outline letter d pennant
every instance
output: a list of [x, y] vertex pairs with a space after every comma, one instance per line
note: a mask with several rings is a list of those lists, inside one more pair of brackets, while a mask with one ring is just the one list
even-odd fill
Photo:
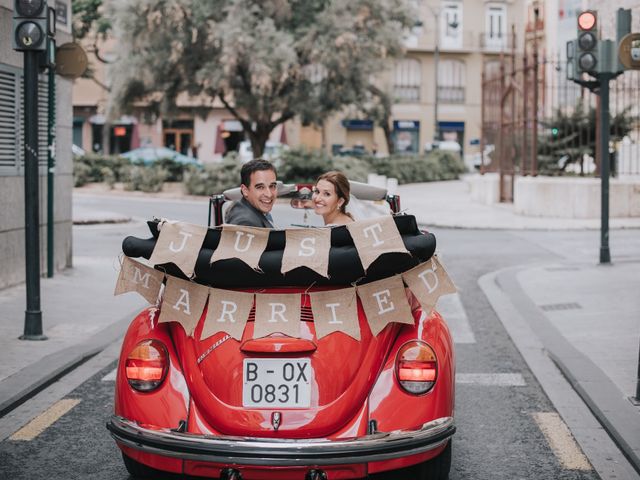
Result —
[[439, 297], [447, 294], [456, 293], [457, 289], [436, 256], [435, 254], [432, 258], [408, 271], [402, 274], [403, 279], [422, 306], [424, 310], [428, 313], [434, 308]]

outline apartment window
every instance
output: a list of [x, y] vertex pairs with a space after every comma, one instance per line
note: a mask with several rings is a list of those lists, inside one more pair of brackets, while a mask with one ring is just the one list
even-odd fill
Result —
[[[0, 175], [17, 175], [21, 173], [24, 161], [24, 109], [22, 77], [20, 69], [3, 65], [0, 65]], [[47, 115], [48, 111], [47, 82], [46, 77], [40, 76], [38, 86], [38, 130], [39, 134], [38, 157], [40, 166], [47, 166]]]
[[464, 61], [448, 59], [440, 60], [438, 71], [438, 101], [444, 103], [458, 104], [465, 102], [466, 68]]
[[419, 61], [415, 59], [404, 59], [396, 63], [394, 75], [394, 96], [397, 102], [416, 102], [420, 100], [421, 76], [421, 65]]
[[442, 3], [442, 11], [440, 17], [440, 46], [443, 48], [449, 48], [458, 49], [463, 47], [463, 12], [462, 3], [458, 1], [447, 1]]
[[506, 9], [504, 5], [496, 4], [488, 4], [486, 8], [485, 19], [485, 46], [492, 48], [502, 48], [506, 46]]

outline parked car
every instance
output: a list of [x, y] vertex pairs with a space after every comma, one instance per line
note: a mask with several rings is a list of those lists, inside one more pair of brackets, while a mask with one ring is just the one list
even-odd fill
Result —
[[[156, 308], [147, 308], [134, 318], [124, 338], [117, 372], [114, 413], [107, 426], [121, 451], [126, 468], [133, 477], [157, 478], [164, 472], [231, 480], [316, 480], [363, 478], [375, 473], [390, 472], [394, 479], [447, 480], [450, 467], [454, 417], [455, 360], [452, 337], [444, 320], [436, 310], [424, 312], [413, 296], [411, 324], [391, 323], [375, 337], [371, 332], [362, 306], [358, 303], [359, 341], [339, 332], [317, 339], [312, 310], [302, 306], [301, 339], [276, 335], [253, 339], [255, 311], [251, 313], [240, 342], [221, 332], [202, 341], [186, 335], [180, 324], [153, 322], [160, 315]], [[266, 368], [285, 364], [309, 374], [287, 383], [277, 375], [275, 381], [261, 379], [263, 388], [289, 393], [273, 397], [267, 404], [247, 400], [244, 385], [253, 380], [244, 366], [248, 360]], [[264, 269], [262, 273], [250, 271], [240, 276], [246, 284], [240, 291], [302, 294], [332, 288], [303, 281], [290, 286], [285, 279]], [[276, 220], [281, 226], [306, 224], [308, 185], [281, 186]], [[419, 231], [412, 215], [396, 215], [394, 219], [402, 235], [428, 247], [422, 255], [428, 259], [435, 249], [435, 236]], [[332, 228], [332, 241], [341, 236], [343, 244], [336, 247], [334, 270], [347, 276], [348, 237], [346, 226]], [[212, 197], [209, 210], [212, 225], [220, 225], [225, 204], [238, 197], [238, 188]], [[352, 190], [362, 202], [371, 202], [379, 207], [386, 197], [385, 189], [352, 183]], [[122, 245], [126, 255], [150, 256], [150, 240], [130, 239]], [[296, 403], [288, 396], [303, 390], [309, 402]], [[398, 197], [389, 197], [386, 212], [399, 210]], [[214, 280], [224, 282], [226, 273], [213, 267]], [[397, 256], [387, 266], [398, 274]], [[272, 231], [270, 242], [284, 232]], [[198, 324], [205, 322], [206, 308]]]
[[[279, 142], [267, 141], [265, 147], [262, 158], [277, 163], [281, 156], [282, 152], [289, 149], [288, 145]], [[238, 158], [242, 163], [246, 163], [254, 158], [253, 152], [250, 141], [244, 141], [239, 143]]]

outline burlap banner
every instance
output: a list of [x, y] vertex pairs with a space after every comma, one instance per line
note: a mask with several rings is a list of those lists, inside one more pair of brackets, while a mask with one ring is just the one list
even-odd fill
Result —
[[299, 267], [303, 266], [307, 267], [325, 277], [328, 277], [329, 252], [331, 245], [331, 230], [320, 228], [312, 229], [307, 228], [303, 229], [290, 229], [286, 230], [286, 238], [285, 247], [282, 260], [281, 273], [285, 273]]
[[259, 270], [259, 264], [260, 258], [267, 245], [269, 236], [269, 229], [253, 227], [224, 225], [222, 229], [219, 245], [215, 250], [210, 260], [210, 263], [220, 260], [232, 258], [238, 258], [255, 270]]
[[168, 276], [163, 298], [161, 312], [159, 318], [158, 323], [172, 322], [174, 321], [181, 324], [187, 335], [192, 336], [194, 330], [203, 312], [208, 297], [209, 289], [201, 285], [182, 280], [177, 278]]
[[320, 339], [329, 334], [338, 331], [342, 332], [357, 340], [361, 339], [357, 309], [356, 288], [346, 288], [344, 289], [309, 293], [314, 319], [316, 334], [317, 338]]
[[294, 294], [256, 294], [256, 302], [254, 332], [253, 338], [260, 338], [276, 332], [282, 333], [291, 337], [299, 338], [300, 334], [301, 295], [298, 293]]
[[193, 277], [196, 261], [200, 250], [207, 232], [207, 227], [179, 222], [172, 222], [166, 221], [161, 224], [159, 237], [149, 260], [152, 265], [157, 265], [172, 262], [189, 278]]
[[392, 216], [389, 215], [369, 220], [350, 223], [346, 225], [352, 237], [363, 267], [365, 271], [379, 256], [385, 253], [396, 252], [410, 254], [405, 247], [401, 236]]
[[236, 340], [241, 340], [254, 300], [254, 294], [250, 293], [231, 291], [211, 288], [209, 291], [209, 298], [208, 309], [203, 328], [200, 337], [201, 341], [219, 332], [223, 331], [227, 333]]
[[406, 296], [404, 284], [400, 275], [391, 277], [357, 287], [357, 292], [360, 299], [373, 335], [375, 336], [385, 328], [388, 324], [393, 322], [407, 324], [414, 324], [414, 319]]
[[439, 297], [447, 294], [456, 293], [457, 289], [435, 255], [431, 259], [421, 264], [402, 274], [403, 279], [422, 306], [426, 313], [430, 313], [435, 306]]
[[135, 291], [145, 298], [150, 304], [155, 305], [158, 301], [158, 297], [164, 278], [164, 274], [137, 261], [125, 256], [122, 262], [121, 268], [114, 293], [115, 296], [128, 292]]

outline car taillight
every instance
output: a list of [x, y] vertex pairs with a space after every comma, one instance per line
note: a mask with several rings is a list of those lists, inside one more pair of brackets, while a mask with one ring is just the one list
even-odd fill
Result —
[[408, 342], [401, 347], [397, 355], [396, 362], [396, 376], [403, 389], [410, 393], [418, 395], [426, 393], [432, 389], [437, 378], [437, 359], [435, 353], [431, 347], [425, 342], [416, 340]]
[[125, 372], [129, 385], [136, 390], [144, 392], [148, 392], [153, 390], [160, 386], [167, 374], [169, 363], [169, 357], [165, 345], [157, 340], [146, 340], [136, 345], [127, 358], [125, 366]]

